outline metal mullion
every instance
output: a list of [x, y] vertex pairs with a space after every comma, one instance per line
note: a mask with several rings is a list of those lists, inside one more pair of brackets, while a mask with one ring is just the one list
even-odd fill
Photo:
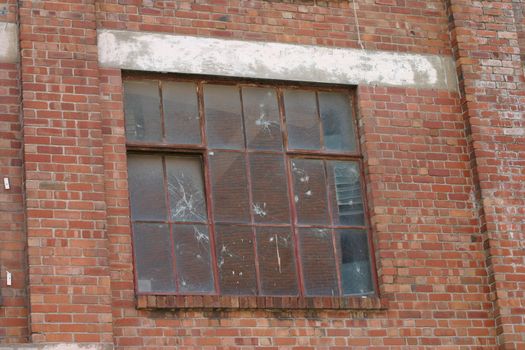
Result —
[[[331, 198], [332, 194], [330, 190], [330, 181], [328, 176], [327, 161], [323, 159], [323, 168], [326, 181], [325, 183], [326, 189], [327, 204], [328, 208], [329, 221], [334, 227], [334, 221], [332, 207], [332, 202]], [[340, 269], [336, 243], [335, 234], [335, 230], [332, 228], [330, 228], [331, 235], [334, 254], [335, 265], [336, 265], [337, 280], [339, 292], [339, 295], [342, 295], [342, 285]], [[335, 186], [335, 178], [334, 180], [334, 188]]]
[[319, 127], [320, 145], [320, 150], [325, 153], [326, 149], [324, 141], [324, 130], [321, 118], [320, 108], [319, 101], [318, 90], [314, 91], [316, 106], [316, 110], [318, 123]]
[[244, 107], [242, 93], [242, 88], [239, 86], [237, 86], [239, 93], [240, 102], [241, 108], [241, 117], [242, 123], [244, 143], [244, 149], [243, 153], [245, 161], [245, 168], [247, 180], [248, 190], [249, 209], [250, 213], [251, 228], [253, 239], [254, 260], [255, 264], [257, 294], [260, 295], [262, 291], [262, 283], [260, 279], [259, 259], [258, 255], [257, 246], [257, 239], [255, 227], [254, 225], [255, 221], [254, 214], [252, 209], [253, 205], [252, 182], [250, 167], [250, 160], [248, 154], [248, 143], [246, 133], [246, 128], [244, 114]]
[[290, 214], [290, 219], [293, 241], [294, 239], [294, 250], [297, 278], [298, 292], [300, 296], [306, 296], [304, 285], [304, 280], [302, 268], [300, 250], [299, 234], [297, 226], [297, 216], [294, 198], [293, 177], [290, 165], [291, 159], [287, 153], [288, 147], [288, 136], [284, 105], [283, 88], [277, 88], [277, 95], [281, 127], [283, 138], [283, 153], [285, 164], [286, 179], [288, 191]]
[[159, 109], [160, 114], [161, 118], [161, 137], [162, 143], [165, 143], [166, 139], [166, 132], [165, 121], [164, 110], [163, 95], [162, 80], [158, 79], [160, 80], [157, 80], [158, 85], [159, 99], [160, 104]]
[[174, 225], [169, 222], [171, 217], [171, 208], [169, 196], [167, 175], [166, 164], [166, 156], [161, 156], [162, 161], [163, 177], [163, 187], [165, 196], [165, 200], [166, 210], [168, 221], [167, 225], [168, 225], [170, 236], [171, 249], [173, 260], [172, 264], [173, 268], [173, 276], [175, 281], [175, 285], [176, 289], [175, 293], [179, 293], [179, 284], [177, 270], [177, 264], [176, 260], [177, 260], [175, 248], [174, 229]]
[[348, 153], [334, 152], [318, 150], [300, 150], [294, 149], [289, 151], [288, 149], [287, 154], [294, 156], [298, 158], [311, 158], [331, 160], [359, 160], [363, 158], [362, 155], [355, 153]]

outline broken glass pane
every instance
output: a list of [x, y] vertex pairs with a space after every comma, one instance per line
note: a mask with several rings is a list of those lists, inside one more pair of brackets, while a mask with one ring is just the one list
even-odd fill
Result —
[[207, 141], [210, 148], [233, 149], [244, 149], [244, 136], [242, 119], [241, 114], [241, 106], [239, 89], [235, 86], [217, 85], [204, 85], [204, 95], [205, 113]]
[[319, 295], [338, 296], [339, 292], [332, 238], [330, 229], [320, 229], [313, 228], [309, 229], [299, 229], [300, 253], [302, 264], [305, 291], [307, 295]]
[[138, 292], [175, 292], [175, 285], [173, 271], [172, 247], [170, 237], [169, 228], [167, 224], [139, 223], [133, 224], [133, 239], [134, 245], [135, 265], [137, 270]]
[[209, 152], [212, 193], [213, 199], [214, 219], [218, 222], [229, 222], [246, 223], [251, 221], [246, 170], [244, 154], [236, 152], [216, 152]]
[[162, 142], [162, 137], [160, 106], [160, 98], [158, 85], [158, 81], [124, 81], [124, 102], [125, 116], [126, 136], [128, 141], [149, 141]]
[[207, 218], [203, 176], [202, 175], [202, 166], [200, 157], [176, 157], [170, 156], [166, 158], [167, 182], [171, 211], [171, 220], [176, 221], [206, 222]]
[[296, 158], [291, 160], [291, 165], [294, 184], [294, 199], [297, 215], [297, 222], [300, 224], [328, 224], [329, 220], [328, 216], [326, 186], [325, 171], [323, 161], [315, 159], [302, 159]]
[[150, 155], [128, 154], [128, 180], [130, 195], [131, 216], [134, 221], [144, 220], [145, 221], [163, 221], [167, 219], [166, 206], [166, 197], [164, 192], [162, 159], [161, 156]]
[[183, 82], [164, 82], [162, 86], [163, 98], [163, 108], [165, 120], [166, 139], [168, 143], [183, 144], [201, 144], [201, 133], [196, 84]]
[[256, 227], [257, 237], [257, 248], [259, 263], [259, 268], [261, 283], [261, 295], [298, 295], [297, 277], [293, 237], [292, 239], [291, 228], [273, 227]]
[[252, 228], [248, 226], [216, 225], [216, 251], [221, 293], [229, 295], [252, 295], [257, 293], [254, 246]]
[[324, 145], [327, 149], [331, 150], [348, 151], [352, 152], [356, 151], [356, 144], [352, 110], [349, 97], [347, 94], [331, 92], [319, 92], [319, 106], [322, 122], [324, 137]]
[[173, 226], [175, 249], [175, 258], [179, 288], [180, 293], [191, 292], [205, 293], [214, 291], [214, 280], [211, 266], [210, 241], [207, 225], [197, 225], [177, 224]]
[[275, 89], [269, 88], [247, 87], [242, 89], [244, 114], [248, 148], [261, 149], [282, 150], [282, 135], [280, 122], [279, 111]]
[[320, 149], [320, 129], [315, 92], [303, 90], [285, 90], [284, 95], [285, 113], [288, 136], [288, 147], [291, 149], [311, 149], [316, 150]]
[[262, 223], [289, 223], [290, 219], [288, 193], [284, 159], [283, 155], [273, 154], [252, 153], [250, 156], [250, 171], [252, 179], [252, 195], [253, 197], [252, 210], [255, 222]]
[[373, 292], [373, 286], [368, 245], [368, 238], [365, 230], [360, 230], [340, 229], [336, 231], [337, 242], [343, 293], [346, 294], [369, 294]]
[[365, 226], [364, 208], [361, 190], [360, 171], [358, 162], [346, 161], [328, 161], [327, 164], [333, 217], [334, 225]]

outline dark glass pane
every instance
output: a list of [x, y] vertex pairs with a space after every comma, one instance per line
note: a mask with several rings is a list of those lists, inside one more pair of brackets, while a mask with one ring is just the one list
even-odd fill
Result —
[[149, 224], [137, 223], [133, 225], [133, 236], [135, 260], [135, 264], [137, 273], [138, 287], [139, 292], [175, 292], [176, 287], [174, 281], [172, 249], [168, 224]]
[[368, 294], [373, 292], [373, 286], [368, 245], [368, 238], [365, 230], [349, 230], [341, 229], [337, 231], [337, 242], [343, 292], [345, 294]]
[[246, 223], [251, 221], [250, 214], [247, 179], [244, 154], [235, 152], [210, 152], [210, 166], [214, 215], [215, 222], [235, 222]]
[[163, 184], [163, 176], [162, 159], [160, 156], [148, 155], [128, 154], [128, 181], [130, 194], [131, 216], [134, 221], [142, 220], [159, 221], [163, 221], [167, 219], [166, 208], [166, 199]]
[[178, 221], [206, 222], [207, 218], [203, 176], [202, 175], [202, 166], [200, 157], [171, 157], [166, 157], [166, 168], [168, 179], [168, 188], [171, 210], [171, 220]]
[[317, 113], [316, 95], [313, 91], [297, 90], [286, 90], [284, 93], [285, 113], [288, 136], [288, 147], [291, 149], [320, 149], [320, 132], [319, 119]]
[[248, 148], [259, 149], [263, 149], [282, 150], [282, 135], [280, 123], [279, 111], [275, 89], [267, 88], [248, 87], [242, 89], [243, 97], [243, 103], [247, 142]]
[[207, 141], [210, 148], [234, 149], [244, 149], [244, 136], [241, 112], [240, 94], [238, 88], [234, 86], [216, 85], [204, 85], [204, 98]]
[[364, 209], [361, 190], [360, 173], [358, 162], [344, 161], [327, 161], [331, 200], [334, 225], [340, 225], [365, 226]]
[[252, 191], [253, 201], [252, 208], [255, 222], [264, 223], [290, 223], [288, 191], [285, 168], [284, 158], [282, 155], [268, 154], [250, 154], [250, 171], [252, 179]]
[[298, 289], [294, 247], [293, 239], [291, 233], [290, 228], [264, 227], [256, 227], [257, 237], [257, 248], [259, 263], [259, 268], [261, 283], [261, 295], [298, 295]]
[[302, 263], [303, 274], [305, 290], [307, 295], [324, 295], [335, 296], [339, 295], [336, 267], [332, 237], [329, 229], [299, 229], [300, 241], [300, 252]]
[[228, 295], [252, 295], [257, 293], [253, 235], [251, 226], [216, 225], [216, 250], [221, 294]]
[[160, 142], [162, 139], [162, 135], [160, 109], [160, 98], [158, 85], [158, 81], [124, 81], [124, 103], [126, 127], [126, 136], [128, 141], [151, 141]]
[[352, 108], [350, 104], [349, 96], [347, 94], [330, 92], [319, 92], [319, 105], [323, 128], [324, 138], [324, 146], [329, 150], [352, 151], [356, 151], [356, 142], [354, 129]]
[[291, 163], [294, 186], [294, 198], [297, 214], [297, 220], [299, 224], [328, 224], [329, 220], [328, 215], [326, 189], [326, 183], [324, 165], [322, 160], [308, 159], [292, 159]]
[[175, 257], [179, 289], [180, 293], [189, 292], [205, 293], [214, 291], [213, 274], [211, 265], [210, 240], [207, 226], [203, 225], [174, 225], [173, 229], [175, 246]]
[[198, 108], [198, 103], [196, 86], [194, 83], [178, 82], [166, 82], [162, 84], [163, 100], [163, 108], [165, 120], [166, 139], [168, 143], [183, 144], [201, 144], [201, 139], [200, 118]]

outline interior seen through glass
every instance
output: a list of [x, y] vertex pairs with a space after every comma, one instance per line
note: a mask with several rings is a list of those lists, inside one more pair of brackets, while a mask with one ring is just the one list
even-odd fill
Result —
[[363, 199], [360, 158], [357, 149], [351, 100], [349, 92], [266, 86], [223, 85], [206, 83], [148, 80], [126, 80], [124, 85], [129, 187], [138, 292], [151, 293], [292, 296], [334, 296], [373, 293], [369, 246]]

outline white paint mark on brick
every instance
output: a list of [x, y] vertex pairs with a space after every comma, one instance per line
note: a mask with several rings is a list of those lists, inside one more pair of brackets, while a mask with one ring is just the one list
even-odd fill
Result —
[[506, 135], [521, 136], [525, 135], [525, 128], [505, 128], [504, 130], [503, 128], [503, 133]]
[[100, 30], [98, 36], [99, 59], [101, 66], [125, 69], [239, 77], [327, 83], [379, 85], [457, 90], [454, 63], [451, 57], [379, 51], [285, 44], [281, 43], [244, 41], [154, 33], [108, 30]]
[[18, 61], [18, 32], [17, 25], [13, 23], [0, 22], [0, 63], [14, 63]]

